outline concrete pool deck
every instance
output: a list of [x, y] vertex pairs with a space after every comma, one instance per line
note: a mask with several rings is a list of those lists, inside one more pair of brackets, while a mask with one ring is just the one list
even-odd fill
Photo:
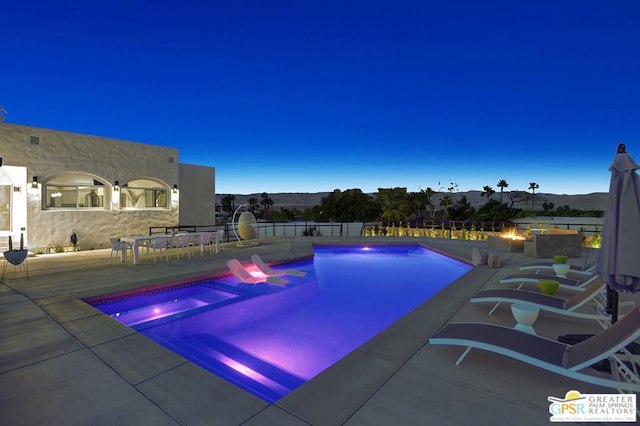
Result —
[[[423, 245], [470, 262], [473, 247], [486, 247], [484, 242], [412, 238], [264, 238], [257, 247], [239, 247], [224, 243], [221, 253], [165, 262], [109, 265], [109, 249], [39, 256], [28, 259], [29, 276], [16, 278], [10, 267], [0, 288], [0, 417], [4, 425], [58, 424], [62, 425], [161, 424], [271, 425], [506, 424], [541, 424], [549, 421], [547, 396], [563, 397], [569, 389], [587, 393], [612, 393], [616, 391], [568, 379], [514, 360], [479, 350], [472, 350], [460, 367], [454, 364], [464, 348], [428, 344], [428, 338], [449, 320], [472, 320], [514, 325], [515, 321], [506, 303], [489, 317], [490, 304], [469, 304], [469, 298], [482, 288], [498, 287], [500, 277], [516, 272], [521, 264], [534, 260], [519, 253], [498, 252], [504, 264], [501, 268], [477, 267], [318, 376], [272, 405], [238, 388], [168, 350], [83, 302], [82, 298], [196, 277], [226, 272], [226, 261], [232, 257], [248, 263], [251, 254], [258, 253], [266, 262], [278, 262], [312, 255], [312, 243], [397, 242]], [[593, 333], [599, 330], [597, 323], [542, 312], [534, 325], [537, 333], [554, 339], [563, 334]], [[596, 259], [597, 251], [586, 252], [589, 262]], [[569, 263], [584, 264], [585, 258], [571, 258]]]

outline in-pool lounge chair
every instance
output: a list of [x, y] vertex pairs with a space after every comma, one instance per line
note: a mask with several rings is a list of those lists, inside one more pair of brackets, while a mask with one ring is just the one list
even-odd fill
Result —
[[268, 276], [279, 276], [284, 275], [301, 276], [305, 276], [306, 272], [293, 269], [281, 270], [275, 270], [268, 266], [257, 254], [251, 255], [251, 259], [258, 269], [264, 274]]
[[[497, 353], [570, 378], [606, 387], [633, 392], [640, 392], [640, 379], [623, 363], [618, 354], [619, 350], [626, 351], [625, 347], [640, 337], [640, 307], [636, 307], [613, 325], [590, 338], [574, 345], [565, 344], [561, 342], [496, 324], [464, 322], [460, 323], [448, 323], [429, 339], [429, 343], [433, 344], [466, 346], [467, 348], [456, 362], [458, 366], [473, 347]], [[615, 375], [619, 380], [598, 376], [581, 371], [602, 360], [609, 358]]]
[[289, 281], [275, 277], [256, 277], [250, 274], [242, 265], [237, 259], [230, 259], [227, 263], [228, 268], [237, 279], [241, 282], [255, 285], [262, 282], [267, 282], [271, 284], [284, 285]]
[[531, 291], [523, 289], [502, 288], [485, 290], [480, 291], [469, 300], [473, 303], [483, 303], [487, 302], [498, 303], [526, 303], [531, 304], [542, 310], [582, 318], [603, 321], [608, 321], [610, 317], [604, 313], [597, 313], [579, 312], [578, 309], [584, 306], [589, 302], [594, 302], [594, 310], [604, 309], [604, 307], [597, 297], [605, 288], [605, 283], [599, 278], [594, 280], [580, 291], [575, 289], [575, 295], [568, 298], [543, 294], [539, 291]]

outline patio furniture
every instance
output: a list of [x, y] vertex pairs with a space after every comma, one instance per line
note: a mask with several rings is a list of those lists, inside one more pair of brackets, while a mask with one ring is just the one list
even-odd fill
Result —
[[223, 242], [224, 238], [224, 232], [226, 232], [222, 229], [217, 231], [216, 231], [214, 235], [215, 237], [215, 252], [217, 253], [219, 252], [221, 247], [220, 244]]
[[202, 232], [195, 236], [194, 241], [194, 245], [200, 245], [200, 254], [202, 258], [203, 254], [206, 247], [208, 247], [210, 255], [213, 255], [213, 250], [214, 246], [211, 240], [212, 236], [212, 232]]
[[535, 322], [538, 317], [539, 313], [539, 309], [535, 306], [531, 304], [519, 303], [511, 305], [512, 314], [517, 323], [514, 329], [532, 334], [536, 334], [532, 324]]
[[[448, 323], [429, 339], [429, 344], [454, 345], [467, 347], [455, 363], [459, 365], [473, 347], [489, 351], [577, 380], [622, 391], [640, 392], [640, 378], [629, 369], [618, 355], [618, 351], [624, 351], [626, 346], [640, 337], [640, 307], [636, 307], [616, 323], [590, 338], [573, 345], [568, 344], [536, 335], [522, 332], [509, 327], [494, 324], [470, 322]], [[583, 371], [595, 363], [608, 358], [614, 367], [613, 377], [617, 377], [621, 380], [593, 375]], [[624, 371], [622, 377], [618, 376], [618, 371]]]
[[565, 263], [554, 263], [552, 266], [555, 273], [558, 277], [567, 278], [567, 274], [569, 273], [570, 269], [570, 265], [569, 265]]
[[288, 281], [280, 278], [269, 276], [254, 276], [249, 273], [242, 265], [237, 259], [230, 259], [227, 263], [228, 268], [232, 273], [240, 282], [255, 285], [259, 283], [266, 282], [272, 284], [285, 285]]
[[156, 262], [156, 250], [160, 251], [161, 256], [163, 249], [164, 251], [165, 258], [167, 262], [169, 260], [168, 255], [168, 237], [163, 235], [164, 236], [156, 236], [151, 240], [151, 244], [148, 246], [148, 250], [153, 248], [153, 255], [154, 265]]
[[255, 254], [251, 256], [251, 259], [258, 269], [264, 274], [268, 276], [279, 276], [284, 275], [301, 276], [305, 276], [306, 272], [293, 269], [281, 270], [274, 270], [269, 266], [261, 259], [259, 255]]
[[176, 258], [179, 259], [180, 257], [180, 252], [182, 251], [184, 257], [184, 251], [186, 251], [190, 260], [190, 252], [189, 248], [190, 240], [190, 235], [187, 233], [183, 233], [181, 234], [177, 234], [174, 238], [174, 247], [176, 250]]
[[583, 288], [591, 283], [599, 277], [595, 274], [582, 276], [580, 279], [575, 279], [563, 277], [556, 275], [541, 273], [521, 273], [517, 274], [511, 274], [501, 279], [499, 283], [520, 283], [519, 289], [524, 283], [531, 282], [536, 283], [540, 280], [550, 280], [559, 281], [560, 287], [572, 289], [579, 288]]
[[[553, 269], [554, 262], [533, 262], [531, 263], [527, 263], [520, 266], [520, 270], [526, 271], [527, 270], [534, 270], [537, 272], [543, 272], [540, 270], [548, 270]], [[567, 264], [569, 267], [569, 273], [575, 274], [588, 275], [593, 275], [596, 265], [594, 264], [583, 266]]]
[[[560, 314], [576, 317], [601, 321], [609, 320], [606, 313], [594, 313], [580, 312], [577, 310], [590, 302], [594, 302], [596, 310], [603, 310], [603, 304], [595, 298], [604, 291], [605, 283], [598, 278], [582, 290], [575, 289], [576, 294], [568, 298], [548, 295], [539, 292], [520, 289], [496, 289], [482, 290], [469, 300], [473, 303], [510, 303], [515, 304], [526, 303], [534, 306], [539, 309]], [[490, 312], [490, 315], [495, 310], [495, 306]]]
[[24, 270], [28, 279], [29, 275], [28, 274], [28, 266], [27, 264], [28, 250], [8, 250], [3, 253], [5, 261], [3, 267], [2, 277], [2, 281], [4, 281], [5, 273], [6, 269], [9, 264], [13, 265], [15, 274], [17, 279], [19, 280], [19, 276], [18, 274], [19, 270], [24, 269]]
[[[146, 260], [148, 263], [148, 258], [149, 250], [148, 246], [150, 243], [150, 238], [142, 234], [131, 234], [131, 236], [137, 240], [132, 242], [128, 240], [125, 241], [132, 245], [134, 252], [134, 264], [138, 263], [138, 259], [136, 259], [136, 254], [135, 252], [139, 247], [146, 248]], [[138, 247], [135, 247], [136, 243]], [[121, 239], [122, 241], [126, 239]]]
[[[117, 259], [119, 255], [123, 263], [126, 259], [126, 251], [131, 249], [132, 251], [132, 246], [128, 242], [119, 240], [115, 237], [111, 237], [110, 240], [112, 250], [111, 250], [110, 254], [109, 263], [112, 264], [112, 258], [114, 266]], [[115, 258], [113, 257], [115, 252]]]

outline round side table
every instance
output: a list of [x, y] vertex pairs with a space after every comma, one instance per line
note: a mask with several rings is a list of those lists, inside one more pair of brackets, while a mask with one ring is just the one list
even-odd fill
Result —
[[539, 314], [539, 309], [533, 305], [527, 304], [511, 304], [511, 310], [514, 317], [517, 322], [516, 326], [514, 328], [521, 331], [527, 332], [531, 334], [537, 334], [532, 326], [535, 321], [536, 321]]
[[568, 264], [559, 263], [555, 263], [552, 265], [556, 275], [563, 278], [566, 278], [568, 273], [570, 269], [570, 265]]

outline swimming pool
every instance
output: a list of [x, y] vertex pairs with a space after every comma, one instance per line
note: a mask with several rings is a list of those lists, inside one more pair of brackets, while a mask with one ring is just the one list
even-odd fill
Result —
[[239, 283], [233, 278], [222, 278], [185, 287], [96, 305], [99, 309], [154, 340], [232, 383], [270, 402], [276, 401], [336, 362], [471, 269], [471, 266], [416, 245], [403, 246], [314, 246], [314, 259], [285, 265], [281, 269], [297, 269], [307, 272], [305, 277], [284, 276], [289, 282], [284, 287], [262, 284], [254, 286]]

